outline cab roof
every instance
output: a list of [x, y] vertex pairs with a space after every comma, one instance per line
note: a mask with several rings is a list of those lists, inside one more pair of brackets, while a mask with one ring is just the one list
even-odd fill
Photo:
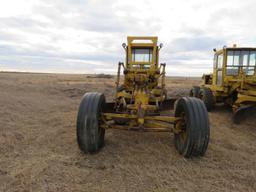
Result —
[[127, 38], [128, 46], [135, 47], [150, 47], [157, 46], [158, 37], [154, 36], [128, 36]]

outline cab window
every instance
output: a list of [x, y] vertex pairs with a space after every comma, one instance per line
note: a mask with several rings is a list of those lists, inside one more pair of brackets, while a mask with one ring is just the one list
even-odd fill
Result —
[[240, 50], [232, 51], [234, 50], [229, 50], [227, 53], [227, 67], [226, 74], [229, 75], [238, 75], [239, 71], [239, 67], [240, 68], [244, 71], [246, 75], [254, 75], [255, 71], [255, 67], [256, 63], [255, 64], [256, 58], [256, 52], [254, 51]]
[[213, 68], [216, 69], [217, 67], [217, 55], [215, 53], [214, 58]]
[[219, 54], [221, 55], [218, 55], [218, 69], [222, 69], [223, 61], [223, 54]]
[[153, 49], [151, 48], [133, 48], [132, 51], [132, 61], [135, 62], [152, 62], [152, 55]]
[[247, 70], [246, 73], [248, 75], [253, 75], [255, 74], [256, 66], [256, 51], [250, 51], [249, 59], [248, 64]]

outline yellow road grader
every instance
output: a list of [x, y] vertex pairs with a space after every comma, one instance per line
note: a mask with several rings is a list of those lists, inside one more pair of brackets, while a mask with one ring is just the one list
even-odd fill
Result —
[[256, 106], [256, 48], [237, 47], [235, 44], [233, 47], [228, 47], [224, 46], [223, 49], [218, 50], [214, 49], [214, 58], [213, 73], [205, 75], [203, 75], [203, 81], [202, 85], [193, 87], [190, 92], [190, 96], [197, 97], [203, 100], [208, 111], [212, 110], [216, 102], [217, 103], [224, 103], [232, 107], [234, 114], [233, 119], [235, 123], [239, 123], [241, 119], [245, 117], [247, 110], [252, 109]]
[[[104, 94], [95, 92], [85, 93], [80, 104], [77, 119], [77, 139], [79, 148], [85, 153], [93, 153], [97, 152], [103, 147], [104, 143], [105, 130], [110, 129], [121, 129], [143, 131], [165, 131], [174, 133], [174, 143], [177, 150], [180, 154], [187, 158], [195, 156], [203, 156], [207, 150], [210, 134], [210, 130], [207, 110], [203, 102], [199, 98], [185, 97], [177, 99], [167, 97], [167, 92], [165, 84], [165, 68], [166, 64], [163, 63], [159, 64], [159, 52], [163, 44], [158, 45], [157, 37], [127, 37], [128, 43], [122, 45], [125, 51], [125, 63], [119, 62], [116, 83], [116, 92], [114, 102], [105, 102]], [[174, 106], [174, 115], [171, 110]], [[123, 76], [120, 75], [123, 71]]]

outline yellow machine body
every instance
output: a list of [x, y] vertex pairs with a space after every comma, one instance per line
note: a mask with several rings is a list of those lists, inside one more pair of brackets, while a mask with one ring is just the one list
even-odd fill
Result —
[[210, 88], [214, 96], [215, 102], [223, 102], [232, 106], [235, 113], [240, 108], [246, 106], [250, 107], [256, 105], [256, 48], [251, 48], [239, 47], [233, 46], [235, 47], [225, 47], [221, 50], [215, 51], [214, 59], [213, 74], [203, 75], [203, 84], [200, 86]]
[[122, 44], [126, 55], [124, 64], [119, 61], [116, 84], [116, 92], [114, 102], [105, 102], [105, 97], [103, 93], [91, 92], [85, 94], [80, 104], [77, 120], [77, 139], [80, 149], [86, 153], [90, 153], [97, 152], [104, 144], [104, 140], [105, 130], [110, 128], [115, 129], [122, 129], [146, 131], [165, 131], [174, 132], [174, 140], [175, 146], [178, 152], [185, 157], [202, 156], [205, 154], [209, 142], [210, 130], [207, 111], [203, 103], [200, 99], [187, 97], [182, 97], [178, 99], [167, 98], [167, 93], [165, 85], [165, 63], [159, 64], [159, 54], [162, 44], [157, 44], [157, 37], [127, 37], [127, 44]]

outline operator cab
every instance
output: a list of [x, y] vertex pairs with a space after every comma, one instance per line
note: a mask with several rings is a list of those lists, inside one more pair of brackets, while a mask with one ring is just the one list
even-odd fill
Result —
[[158, 68], [158, 53], [162, 45], [157, 46], [157, 37], [133, 37], [129, 36], [127, 39], [128, 45], [124, 44], [122, 45], [125, 49], [126, 53], [126, 64], [125, 64], [127, 69], [133, 71], [135, 70], [142, 71], [150, 69], [154, 69]]
[[239, 48], [235, 45], [232, 47], [225, 47], [222, 49], [218, 51], [215, 50], [214, 61], [214, 67], [213, 83], [219, 86], [221, 86], [223, 81], [223, 77], [231, 78], [235, 79], [239, 76], [244, 76], [248, 78], [252, 77], [252, 76], [256, 75], [256, 48]]

